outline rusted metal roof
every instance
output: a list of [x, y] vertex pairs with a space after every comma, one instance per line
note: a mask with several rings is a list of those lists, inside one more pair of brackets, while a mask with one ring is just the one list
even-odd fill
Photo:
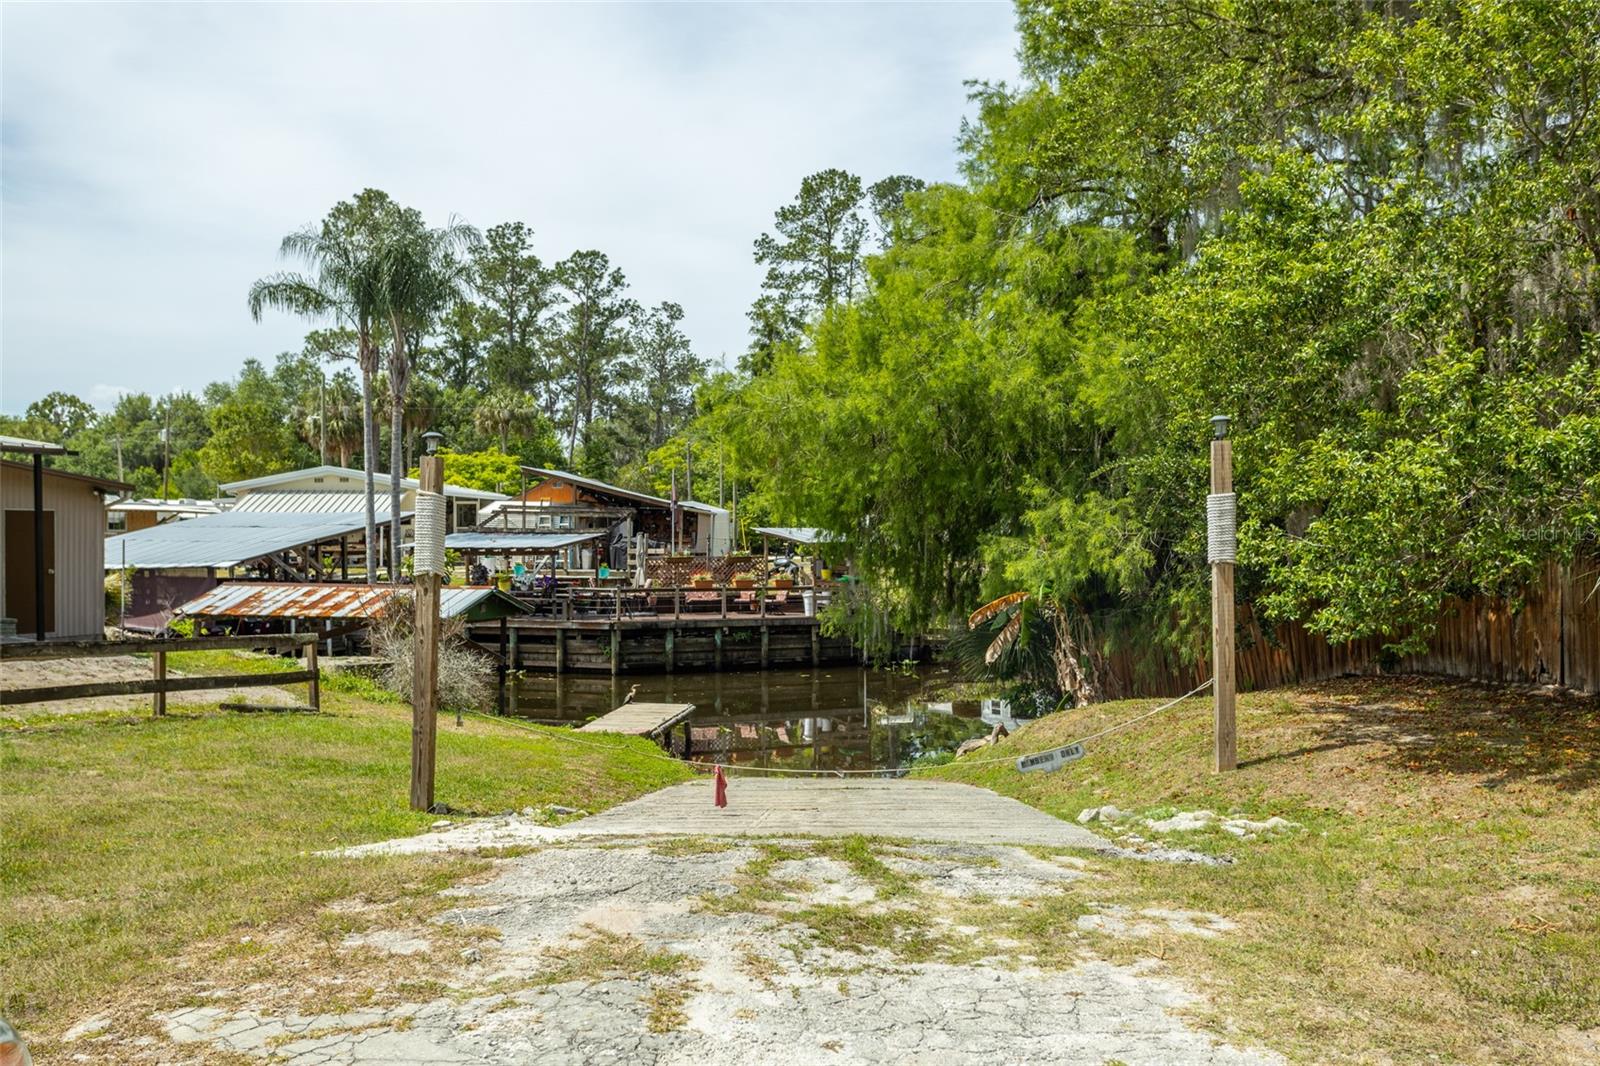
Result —
[[[411, 592], [409, 587], [313, 583], [226, 582], [180, 607], [178, 614], [194, 617], [316, 619], [369, 619], [378, 616], [396, 594]], [[526, 611], [526, 607], [512, 597], [490, 587], [446, 587], [441, 589], [440, 617], [451, 617], [471, 610], [490, 598], [503, 601], [511, 613]]]

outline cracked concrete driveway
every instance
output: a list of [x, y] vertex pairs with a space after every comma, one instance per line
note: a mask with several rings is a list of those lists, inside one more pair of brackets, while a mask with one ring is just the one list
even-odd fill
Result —
[[[112, 1032], [85, 1025], [67, 1047], [79, 1061], [268, 1062], [310, 1066], [363, 1063], [595, 1064], [770, 1063], [785, 1066], [860, 1063], [993, 1064], [997, 1063], [1262, 1064], [1282, 1061], [1271, 1051], [1230, 1045], [1191, 1024], [1183, 1009], [1200, 1001], [1152, 961], [1114, 965], [1093, 950], [1106, 937], [1224, 936], [1234, 927], [1224, 916], [1120, 907], [1095, 898], [1104, 864], [1126, 861], [1094, 834], [1029, 809], [1005, 828], [993, 825], [1010, 801], [972, 787], [926, 795], [905, 783], [762, 789], [740, 780], [734, 792], [752, 825], [714, 816], [705, 784], [674, 788], [556, 830], [518, 818], [486, 819], [345, 854], [477, 850], [492, 857], [489, 874], [445, 891], [445, 909], [423, 917], [374, 912], [364, 927], [328, 944], [334, 965], [193, 996], [188, 1004], [160, 1012], [137, 1055]], [[891, 807], [913, 794], [937, 804], [946, 834], [978, 838], [934, 843], [900, 831], [919, 817]], [[751, 836], [799, 803], [817, 808], [802, 826], [817, 837]], [[403, 969], [425, 959], [427, 981], [396, 981], [378, 956]], [[696, 835], [641, 834], [643, 822]]]
[[[783, 1063], [1187, 1063], [1254, 1064], [1280, 1061], [1268, 1052], [1230, 1047], [1191, 1027], [1175, 1011], [1196, 1000], [1182, 987], [1151, 972], [1152, 965], [1116, 966], [1084, 954], [1065, 967], [1042, 964], [1026, 942], [937, 913], [939, 897], [967, 900], [988, 885], [984, 908], [1006, 910], [1084, 890], [1094, 876], [1073, 856], [1042, 858], [1006, 845], [875, 845], [840, 858], [815, 854], [812, 841], [660, 848], [649, 840], [572, 843], [501, 861], [493, 881], [457, 891], [460, 903], [439, 922], [493, 931], [449, 981], [448, 994], [379, 1011], [273, 1014], [205, 1005], [173, 1012], [163, 1019], [172, 1040], [300, 1066], [352, 1063]], [[841, 938], [830, 933], [829, 921], [849, 922], [843, 908], [858, 910], [884, 927]], [[917, 943], [896, 925], [911, 915]]]

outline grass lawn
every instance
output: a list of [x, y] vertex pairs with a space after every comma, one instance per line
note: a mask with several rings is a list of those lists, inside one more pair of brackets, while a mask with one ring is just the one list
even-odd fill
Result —
[[[1055, 773], [1018, 774], [1009, 764], [937, 767], [926, 774], [989, 787], [1066, 818], [1107, 802], [1151, 817], [1202, 808], [1261, 820], [1277, 814], [1303, 826], [1298, 831], [1243, 841], [1216, 828], [1167, 836], [1166, 841], [1237, 858], [1227, 867], [1126, 862], [1101, 865], [1097, 897], [1105, 902], [1211, 911], [1239, 922], [1239, 930], [1215, 939], [1161, 935], [1142, 941], [1106, 939], [1095, 946], [1114, 957], [1157, 956], [1209, 994], [1208, 1020], [1218, 1031], [1274, 1047], [1304, 1061], [1600, 1062], [1600, 700], [1559, 699], [1435, 679], [1351, 680], [1293, 690], [1245, 695], [1239, 709], [1240, 769], [1224, 776], [1210, 773], [1210, 701], [1203, 697], [1089, 744], [1086, 758]], [[1030, 725], [984, 756], [1020, 754], [1064, 743], [1156, 705], [1156, 701], [1126, 701], [1053, 715]]]
[[[482, 864], [480, 859], [395, 857], [329, 861], [311, 855], [318, 850], [421, 832], [438, 818], [409, 811], [410, 708], [373, 700], [360, 683], [324, 683], [324, 714], [237, 714], [189, 706], [152, 720], [144, 697], [130, 698], [131, 714], [0, 716], [0, 1013], [26, 1032], [49, 1034], [104, 1006], [121, 991], [161, 977], [177, 957], [206, 941], [250, 942], [249, 931], [310, 914], [331, 900], [422, 901]], [[689, 771], [651, 756], [652, 744], [631, 738], [594, 737], [586, 747], [553, 737], [550, 730], [469, 718], [462, 729], [440, 716], [436, 798], [457, 811], [486, 814], [554, 802], [594, 811], [688, 777]], [[221, 662], [213, 652], [208, 659], [171, 665], [193, 673], [291, 668], [267, 656]]]

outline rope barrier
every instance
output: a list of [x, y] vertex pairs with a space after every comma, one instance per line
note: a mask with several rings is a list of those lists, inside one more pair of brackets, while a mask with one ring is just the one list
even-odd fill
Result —
[[1049, 748], [1021, 755], [977, 760], [964, 760], [953, 765], [965, 766], [984, 765], [1005, 762], [1013, 762], [1060, 748], [1077, 744], [1084, 744], [1143, 720], [1168, 709], [1210, 687], [1212, 680], [1208, 679], [1194, 689], [1155, 708], [1096, 732], [1063, 745], [1054, 745]]
[[[815, 769], [747, 766], [682, 759], [653, 752], [635, 752], [640, 756], [711, 771], [720, 766], [726, 771], [734, 770], [751, 773], [806, 775], [843, 778], [849, 776], [902, 776], [911, 768], [847, 769], [819, 770]], [[964, 767], [1002, 763], [1010, 763], [1072, 744], [1083, 744], [1124, 728], [1169, 709], [1210, 687], [1212, 680], [1208, 679], [1186, 693], [1150, 710], [1069, 743], [1019, 755], [982, 759], [968, 759], [950, 764]], [[531, 725], [501, 716], [492, 716], [477, 712], [467, 712], [470, 716], [494, 723], [510, 725], [544, 736], [551, 736], [579, 745], [604, 750], [616, 750], [616, 745], [587, 741], [559, 728], [539, 729]]]

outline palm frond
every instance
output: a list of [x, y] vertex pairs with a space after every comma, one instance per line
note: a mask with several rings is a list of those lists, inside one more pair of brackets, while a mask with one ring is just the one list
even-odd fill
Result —
[[1014, 613], [985, 651], [984, 660], [986, 665], [992, 666], [1015, 642], [1022, 628], [1024, 614], [1020, 611]]
[[1031, 593], [1024, 591], [1015, 591], [997, 598], [977, 609], [969, 617], [967, 623], [969, 629], [975, 628], [1029, 598]]
[[337, 305], [336, 300], [303, 275], [292, 273], [279, 273], [261, 279], [252, 284], [248, 296], [248, 307], [253, 319], [259, 322], [265, 309], [271, 308], [301, 315], [321, 315], [332, 311]]

